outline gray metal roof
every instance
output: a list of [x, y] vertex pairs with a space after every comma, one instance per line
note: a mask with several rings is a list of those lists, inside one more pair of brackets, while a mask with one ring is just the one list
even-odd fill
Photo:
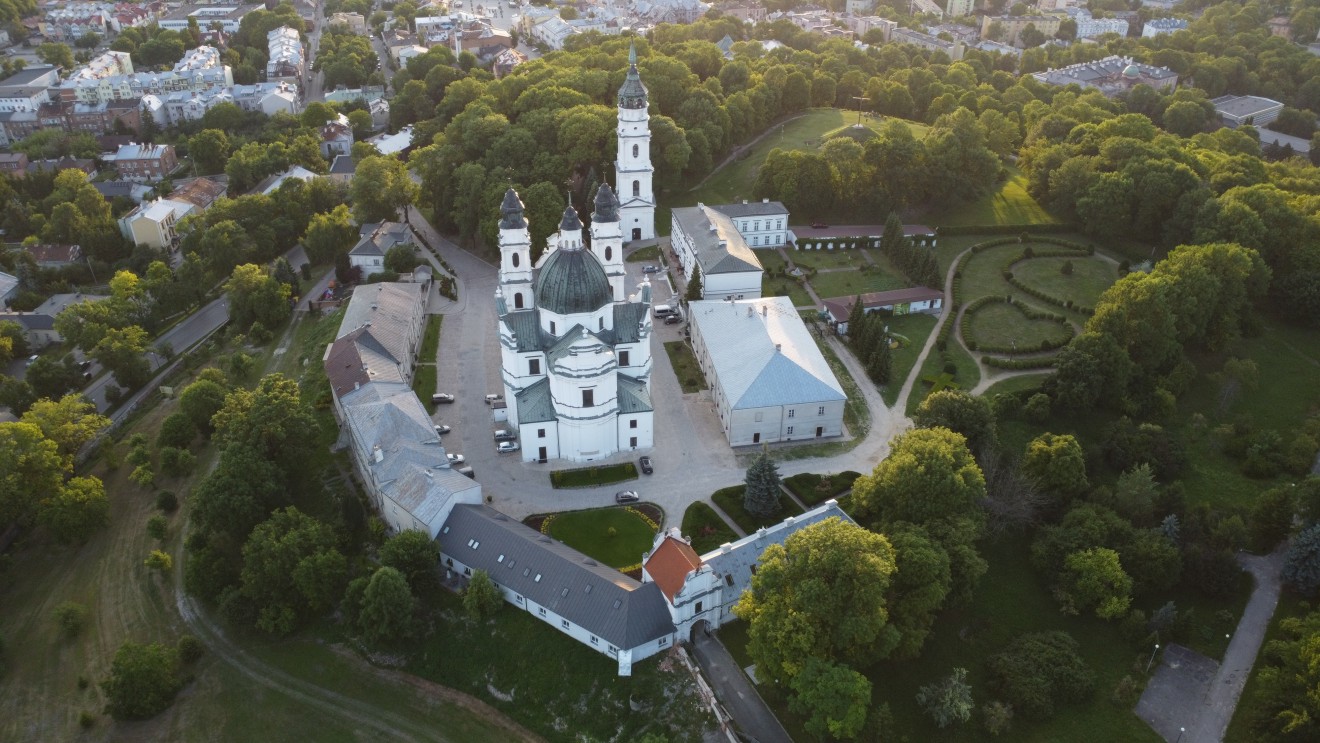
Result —
[[618, 399], [619, 414], [628, 414], [654, 411], [648, 387], [644, 382], [621, 373], [617, 377]]
[[601, 339], [601, 335], [587, 330], [582, 325], [576, 324], [546, 350], [547, 363], [553, 369], [558, 362], [568, 356], [575, 355], [596, 354], [608, 352], [612, 354], [612, 346], [606, 341]]
[[730, 544], [726, 552], [724, 546], [701, 556], [702, 563], [710, 566], [715, 573], [728, 578], [727, 584], [733, 588], [732, 592], [725, 592], [735, 600], [750, 587], [754, 567], [758, 564], [766, 548], [773, 544], [783, 544], [788, 537], [806, 527], [823, 521], [829, 518], [838, 518], [847, 522], [852, 522], [851, 518], [839, 508], [836, 501], [831, 500], [799, 516], [791, 517], [777, 524], [771, 525]]
[[424, 313], [425, 291], [420, 283], [383, 282], [374, 284], [363, 285], [354, 290], [336, 336], [341, 338], [362, 327], [379, 346], [380, 351], [400, 365], [409, 366], [413, 361], [409, 332], [415, 319]]
[[608, 278], [598, 258], [590, 251], [579, 249], [572, 250], [558, 249], [551, 252], [539, 269], [534, 290], [538, 307], [562, 315], [592, 312], [612, 302], [612, 289]]
[[562, 231], [579, 231], [583, 229], [583, 224], [577, 212], [570, 204], [564, 211], [559, 228]]
[[[0, 312], [0, 322], [15, 322], [27, 330], [54, 330], [54, 317], [43, 314], [36, 314], [32, 312], [7, 312]], [[3, 279], [0, 279], [0, 297], [5, 293]]]
[[608, 183], [602, 183], [598, 189], [594, 202], [594, 211], [592, 215], [592, 223], [619, 222], [619, 201], [613, 190]]
[[519, 310], [504, 314], [501, 319], [513, 334], [516, 345], [516, 350], [520, 352], [542, 351], [543, 341], [539, 321], [539, 312], [535, 309]]
[[517, 404], [518, 424], [526, 424], [556, 421], [557, 417], [554, 408], [548, 376], [517, 393], [515, 397]]
[[635, 46], [630, 46], [629, 61], [630, 66], [624, 82], [618, 93], [618, 104], [620, 108], [637, 109], [643, 109], [647, 107], [647, 98], [648, 90], [641, 80], [637, 68], [637, 61]]
[[360, 241], [350, 251], [350, 255], [367, 256], [382, 256], [393, 246], [412, 241], [407, 226], [401, 223], [389, 222], [363, 224], [360, 230]]
[[738, 204], [717, 205], [712, 208], [732, 218], [778, 215], [788, 216], [788, 210], [782, 202], [774, 201], [751, 202], [745, 201]]
[[620, 649], [632, 649], [671, 635], [675, 631], [664, 596], [656, 583], [642, 584], [486, 506], [456, 505], [438, 536], [442, 549], [472, 568], [485, 570], [495, 582], [544, 607]]
[[769, 297], [760, 299], [729, 301], [706, 300], [689, 303], [689, 317], [706, 345], [717, 381], [733, 409], [739, 409], [843, 400], [847, 396], [788, 297]]
[[506, 192], [501, 207], [502, 218], [499, 225], [501, 229], [516, 229], [525, 228], [527, 224], [524, 215], [524, 206], [514, 188], [509, 188]]
[[673, 208], [672, 214], [685, 234], [690, 238], [704, 275], [753, 271], [761, 271], [762, 267], [757, 257], [733, 224], [729, 217], [710, 207], [699, 205], [695, 207]]
[[613, 324], [615, 344], [637, 343], [641, 337], [640, 324], [644, 323], [649, 311], [649, 303], [635, 302], [614, 304], [614, 320]]

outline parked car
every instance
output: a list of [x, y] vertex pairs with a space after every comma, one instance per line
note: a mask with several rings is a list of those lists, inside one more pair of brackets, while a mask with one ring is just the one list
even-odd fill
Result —
[[460, 454], [451, 453], [447, 453], [448, 461], [452, 464], [462, 464], [466, 461], [464, 455]]
[[815, 229], [824, 229], [829, 227], [829, 225], [825, 223], [821, 222], [813, 222], [810, 226]]
[[497, 453], [509, 453], [519, 451], [519, 444], [515, 441], [509, 441], [502, 441], [497, 444]]
[[434, 428], [437, 435], [443, 435], [448, 433], [452, 430], [450, 426], [442, 424], [436, 424]]
[[640, 500], [639, 494], [636, 491], [628, 490], [617, 492], [615, 497], [616, 503], [627, 503], [636, 502]]
[[431, 400], [433, 404], [444, 404], [453, 403], [455, 399], [454, 395], [447, 393], [436, 393], [432, 395]]
[[653, 467], [651, 457], [647, 456], [644, 456], [639, 459], [639, 467], [642, 473], [649, 475], [653, 474]]
[[498, 401], [503, 400], [503, 394], [487, 394], [484, 399], [488, 405]]
[[681, 316], [675, 314], [671, 314], [664, 318], [664, 324], [669, 325], [674, 324], [678, 324], [682, 322]]
[[93, 362], [90, 359], [81, 361], [78, 365], [80, 369], [85, 371], [90, 369]]
[[494, 432], [494, 441], [512, 441], [516, 439], [516, 435], [505, 429], [499, 429]]
[[659, 270], [657, 266], [653, 265], [646, 265], [642, 267], [642, 272], [646, 274], [657, 273]]

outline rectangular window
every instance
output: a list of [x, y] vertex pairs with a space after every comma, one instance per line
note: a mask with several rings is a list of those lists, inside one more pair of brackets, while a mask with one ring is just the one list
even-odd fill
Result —
[[776, 221], [776, 225], [775, 229], [782, 229], [783, 227], [783, 219], [780, 219]]
[[561, 625], [562, 629], [567, 630], [570, 628], [570, 624], [568, 620], [561, 620]]
[[629, 428], [632, 429], [636, 429], [638, 426], [638, 421], [635, 419], [631, 419], [629, 422]]
[[582, 391], [582, 408], [589, 408], [594, 407], [594, 390], [588, 389]]
[[541, 373], [540, 366], [540, 359], [529, 359], [529, 375], [538, 375]]
[[795, 416], [795, 410], [793, 409], [789, 409], [787, 413], [787, 417], [790, 418], [794, 418]]
[[630, 365], [630, 360], [629, 351], [624, 350], [619, 352], [618, 357], [618, 361], [619, 365], [625, 367]]
[[544, 617], [546, 617], [547, 614], [545, 608], [541, 607], [538, 607], [538, 612], [539, 616]]
[[761, 223], [759, 220], [754, 223], [754, 230], [758, 232], [761, 228]]
[[695, 613], [701, 613], [703, 609], [703, 602], [697, 601], [695, 608]]
[[541, 428], [543, 429], [538, 429], [538, 438], [545, 438], [546, 433], [546, 429]]
[[755, 236], [757, 237], [753, 237], [753, 246], [759, 246], [760, 242], [760, 240], [759, 236]]
[[597, 637], [593, 635], [593, 636], [590, 637], [590, 643], [594, 646], [598, 645], [599, 641]]
[[638, 444], [638, 437], [630, 437], [630, 441], [629, 446], [633, 448], [636, 448]]
[[668, 637], [661, 637], [658, 641], [658, 647], [663, 647], [667, 646], [669, 639]]
[[825, 412], [825, 408], [824, 406], [820, 406], [819, 408], [818, 406], [818, 415], [824, 416]]
[[788, 426], [786, 431], [787, 435], [792, 435], [794, 432], [794, 427], [792, 426]]

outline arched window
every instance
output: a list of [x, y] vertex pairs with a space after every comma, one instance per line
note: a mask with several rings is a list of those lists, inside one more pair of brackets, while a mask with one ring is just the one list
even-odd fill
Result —
[[639, 146], [635, 143], [632, 147], [632, 156], [636, 159], [639, 155]]
[[514, 303], [515, 309], [522, 309], [524, 306], [523, 296], [520, 292], [515, 294]]
[[640, 196], [640, 181], [635, 179], [632, 183], [632, 196], [636, 197]]
[[513, 253], [511, 258], [512, 266], [516, 268], [519, 266], [520, 260], [519, 254]]
[[612, 260], [612, 246], [606, 246], [604, 250], [604, 256], [606, 261]]

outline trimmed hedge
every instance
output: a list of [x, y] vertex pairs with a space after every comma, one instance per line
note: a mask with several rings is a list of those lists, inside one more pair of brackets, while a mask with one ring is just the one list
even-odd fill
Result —
[[621, 464], [554, 471], [549, 474], [553, 488], [572, 488], [591, 487], [637, 479], [639, 475], [636, 466], [633, 462], [626, 462]]
[[[1020, 300], [994, 295], [978, 298], [967, 307], [962, 328], [962, 341], [969, 351], [980, 351], [996, 353], [1028, 353], [1053, 350], [1068, 344], [1077, 332], [1064, 316], [1039, 310], [1026, 304]], [[1020, 348], [980, 345], [970, 338], [970, 320], [980, 308], [991, 303], [1008, 303], [1020, 310], [1026, 318], [1034, 320], [1049, 320], [1062, 325], [1067, 331], [1066, 337], [1058, 340], [1044, 340], [1034, 347], [1024, 346]]]
[[1055, 366], [1056, 360], [1055, 356], [1012, 359], [988, 356], [982, 356], [981, 361], [984, 365], [995, 368], [1010, 370], [1025, 370], [1051, 368]]
[[837, 474], [823, 476], [815, 473], [803, 473], [785, 478], [782, 483], [803, 502], [809, 506], [814, 506], [831, 498], [835, 498], [851, 490], [853, 484], [862, 474], [852, 471], [845, 471]]
[[1031, 234], [1070, 233], [1079, 231], [1078, 225], [1070, 223], [1058, 223], [1056, 224], [1011, 224], [944, 226], [937, 228], [936, 233], [940, 237], [947, 236], [982, 234], [994, 235], [1005, 234], [1018, 235], [1025, 232]]
[[1003, 278], [1014, 287], [1037, 299], [1053, 305], [1088, 315], [1094, 314], [1093, 308], [1073, 304], [1072, 300], [1067, 300], [1050, 295], [1026, 284], [1015, 277], [1012, 269], [1020, 263], [1037, 258], [1068, 257], [1086, 257], [1094, 254], [1094, 248], [1090, 248], [1089, 253], [1084, 245], [1069, 249], [1037, 252], [1029, 256], [1025, 254], [1007, 265], [1003, 273]]

